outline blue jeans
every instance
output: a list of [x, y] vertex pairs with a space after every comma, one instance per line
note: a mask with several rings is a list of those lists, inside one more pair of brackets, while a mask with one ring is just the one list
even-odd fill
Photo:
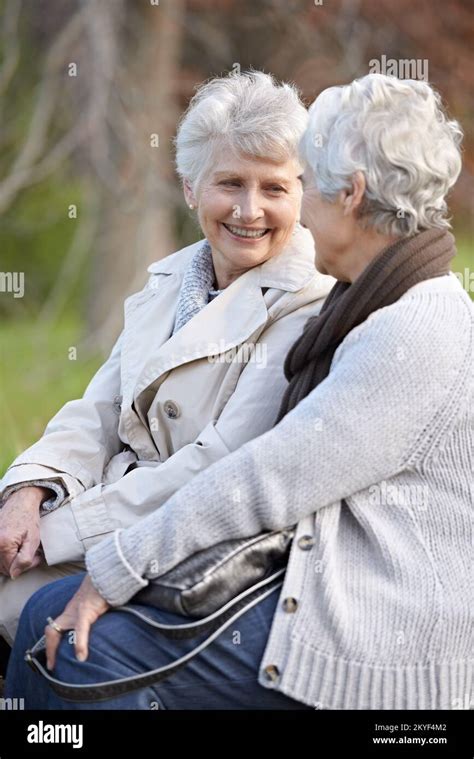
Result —
[[[241, 616], [184, 667], [165, 680], [149, 687], [101, 702], [78, 703], [64, 700], [51, 689], [44, 677], [34, 672], [24, 660], [24, 653], [43, 635], [47, 616], [57, 617], [77, 590], [85, 572], [52, 582], [34, 593], [23, 610], [7, 672], [5, 698], [24, 698], [25, 709], [81, 710], [86, 709], [146, 710], [155, 709], [189, 710], [194, 709], [308, 709], [312, 708], [273, 689], [267, 689], [258, 683], [258, 673], [281, 587]], [[60, 680], [76, 684], [97, 683], [142, 673], [169, 663], [191, 650], [210, 633], [205, 633], [188, 640], [170, 639], [132, 614], [111, 610], [98, 619], [91, 629], [87, 662], [76, 661], [74, 647], [65, 633], [58, 649], [54, 676]], [[190, 622], [188, 618], [141, 604], [131, 604], [156, 621], [172, 624]]]

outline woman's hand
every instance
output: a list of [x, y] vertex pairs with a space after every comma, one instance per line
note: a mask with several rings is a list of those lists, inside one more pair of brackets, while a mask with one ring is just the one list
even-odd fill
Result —
[[[111, 607], [95, 588], [88, 574], [87, 574], [78, 590], [68, 603], [62, 613], [54, 621], [63, 631], [75, 629], [75, 646], [76, 658], [80, 661], [85, 661], [88, 656], [88, 642], [90, 629], [97, 619]], [[62, 634], [48, 624], [45, 629], [47, 666], [51, 671], [55, 665], [57, 649], [60, 643]]]
[[28, 486], [20, 489], [9, 496], [0, 510], [0, 573], [14, 578], [41, 563], [42, 557], [40, 549], [40, 506], [50, 491], [44, 488], [33, 486]]

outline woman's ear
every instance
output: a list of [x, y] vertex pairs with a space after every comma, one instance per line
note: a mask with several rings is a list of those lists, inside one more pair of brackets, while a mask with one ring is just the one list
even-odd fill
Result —
[[362, 171], [357, 171], [353, 176], [351, 189], [346, 191], [343, 202], [344, 210], [344, 216], [353, 213], [357, 214], [364, 199], [366, 188], [366, 182], [365, 177]]
[[186, 202], [191, 209], [197, 208], [197, 202], [188, 179], [183, 179], [183, 190]]

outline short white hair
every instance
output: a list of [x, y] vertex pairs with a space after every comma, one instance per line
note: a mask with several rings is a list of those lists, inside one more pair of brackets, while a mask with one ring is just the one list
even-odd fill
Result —
[[190, 103], [180, 122], [175, 141], [177, 171], [182, 180], [187, 179], [196, 193], [202, 180], [209, 172], [218, 151], [224, 149], [241, 155], [263, 158], [280, 162], [294, 158], [300, 163], [298, 145], [308, 123], [308, 113], [301, 101], [296, 86], [291, 83], [277, 83], [273, 76], [260, 71], [251, 70], [243, 73], [233, 73], [227, 76], [215, 78], [200, 86]]
[[384, 235], [409, 236], [430, 227], [448, 228], [446, 195], [457, 179], [461, 169], [460, 145], [463, 131], [457, 121], [448, 119], [442, 105], [440, 95], [425, 81], [405, 80], [379, 74], [369, 74], [347, 85], [328, 88], [319, 95], [309, 109], [309, 126], [300, 146], [303, 159], [312, 171], [316, 187], [325, 199], [334, 200], [340, 191], [351, 187], [351, 178], [359, 169], [365, 175], [367, 188], [360, 212], [362, 226], [371, 226]]

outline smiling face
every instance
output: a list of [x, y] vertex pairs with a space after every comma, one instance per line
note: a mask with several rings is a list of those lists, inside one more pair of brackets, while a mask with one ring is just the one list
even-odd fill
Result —
[[302, 193], [301, 167], [295, 158], [284, 162], [276, 162], [254, 157], [238, 156], [223, 151], [217, 158], [209, 175], [202, 181], [197, 198], [185, 182], [184, 190], [187, 202], [197, 205], [199, 223], [211, 247], [218, 286], [223, 289], [245, 271], [260, 264], [281, 252], [290, 239], [299, 216]]

